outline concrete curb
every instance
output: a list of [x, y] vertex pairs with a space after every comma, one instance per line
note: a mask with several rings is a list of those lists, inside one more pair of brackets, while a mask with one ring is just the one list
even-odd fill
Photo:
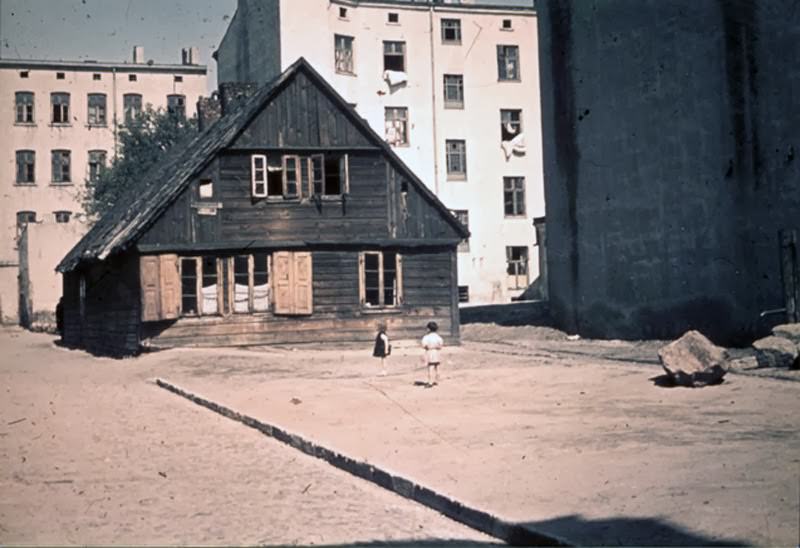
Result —
[[157, 378], [155, 383], [160, 387], [209, 409], [227, 418], [237, 421], [308, 455], [325, 461], [333, 466], [441, 513], [449, 518], [514, 546], [571, 546], [564, 540], [532, 529], [521, 524], [508, 522], [486, 512], [468, 506], [408, 479], [388, 472], [366, 462], [359, 461], [324, 447], [314, 442], [275, 426], [268, 424], [186, 391], [175, 385]]

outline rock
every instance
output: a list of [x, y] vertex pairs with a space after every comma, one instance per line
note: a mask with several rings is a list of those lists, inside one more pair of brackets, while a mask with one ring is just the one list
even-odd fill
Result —
[[772, 330], [772, 334], [777, 337], [788, 339], [796, 345], [800, 345], [800, 323], [791, 323], [775, 326]]
[[788, 339], [776, 336], [770, 336], [756, 341], [752, 344], [756, 351], [756, 358], [759, 367], [784, 367], [789, 368], [793, 366], [798, 356], [798, 350], [797, 345]]
[[686, 386], [701, 386], [721, 383], [727, 371], [725, 366], [728, 357], [726, 350], [715, 345], [699, 332], [693, 330], [687, 332], [680, 338], [661, 348], [658, 353], [662, 366], [672, 381], [676, 384]]

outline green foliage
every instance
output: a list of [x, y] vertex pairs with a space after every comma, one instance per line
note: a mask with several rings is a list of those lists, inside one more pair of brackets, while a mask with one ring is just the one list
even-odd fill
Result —
[[111, 209], [120, 197], [130, 188], [138, 183], [140, 178], [154, 165], [164, 160], [170, 149], [194, 137], [197, 133], [197, 123], [196, 118], [188, 120], [184, 117], [166, 112], [162, 109], [156, 110], [149, 106], [132, 121], [119, 126], [117, 137], [118, 153], [107, 168], [101, 170], [98, 178], [94, 181], [87, 180], [83, 200], [83, 206], [89, 218], [96, 220]]

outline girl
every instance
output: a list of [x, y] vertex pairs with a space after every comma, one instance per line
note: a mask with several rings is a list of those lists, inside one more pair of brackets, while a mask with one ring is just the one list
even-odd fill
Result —
[[381, 322], [378, 326], [378, 332], [376, 336], [374, 348], [373, 352], [373, 356], [381, 359], [381, 376], [386, 375], [386, 358], [391, 354], [391, 347], [388, 336], [386, 332], [386, 324]]

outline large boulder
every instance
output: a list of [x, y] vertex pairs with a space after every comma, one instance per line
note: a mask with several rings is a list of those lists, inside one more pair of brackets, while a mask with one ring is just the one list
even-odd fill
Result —
[[660, 349], [658, 353], [662, 366], [673, 383], [680, 385], [694, 387], [721, 383], [727, 371], [726, 364], [728, 357], [726, 350], [715, 345], [699, 332], [693, 330], [686, 332], [683, 336]]
[[784, 324], [773, 327], [772, 332], [774, 336], [790, 340], [792, 342], [796, 345], [800, 345], [800, 323], [791, 323], [787, 324]]
[[759, 367], [793, 367], [798, 357], [798, 348], [796, 344], [790, 340], [786, 338], [775, 336], [769, 336], [753, 342], [753, 346], [756, 351], [756, 358]]

